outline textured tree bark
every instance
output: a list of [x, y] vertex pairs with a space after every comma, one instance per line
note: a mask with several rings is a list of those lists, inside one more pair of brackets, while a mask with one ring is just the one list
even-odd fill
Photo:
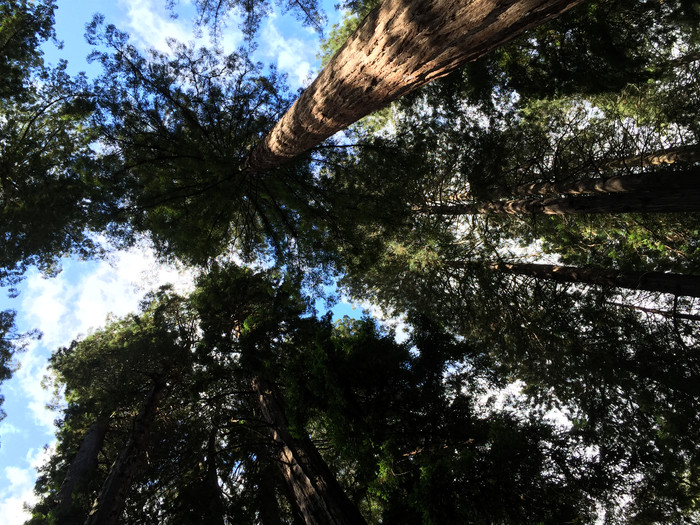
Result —
[[[657, 272], [621, 271], [595, 267], [588, 267], [584, 268], [532, 263], [486, 263], [493, 269], [503, 272], [566, 283], [570, 283], [605, 286], [664, 293], [681, 296], [700, 297], [700, 276], [676, 274]], [[474, 263], [452, 263], [453, 267], [465, 268], [472, 267]]]
[[[606, 178], [590, 178], [572, 181], [531, 183], [518, 186], [513, 190], [512, 195], [594, 194], [599, 193], [622, 193], [639, 191], [674, 190], [696, 191], [700, 189], [700, 170], [696, 165], [685, 170], [669, 173], [652, 173], [618, 176]], [[629, 161], [631, 167], [635, 162], [639, 165], [652, 165], [669, 164], [677, 162], [689, 162], [700, 159], [700, 150], [693, 148], [669, 150], [642, 157], [617, 160], [609, 163], [610, 169], [624, 167], [625, 163]]]
[[635, 168], [651, 166], [669, 165], [684, 162], [696, 162], [700, 161], [700, 147], [697, 145], [690, 145], [656, 151], [646, 154], [633, 156], [621, 159], [614, 160], [607, 162], [599, 167], [610, 170], [625, 168]]
[[74, 515], [72, 508], [73, 495], [78, 485], [89, 479], [96, 470], [98, 463], [98, 455], [109, 427], [109, 417], [103, 416], [93, 423], [84, 438], [74, 458], [71, 463], [57, 496], [57, 505], [54, 511], [57, 525], [72, 525], [82, 518]]
[[603, 194], [588, 196], [576, 196], [509, 200], [480, 203], [449, 204], [429, 205], [418, 208], [420, 212], [437, 215], [495, 214], [500, 215], [525, 215], [532, 214], [557, 215], [580, 214], [652, 213], [680, 213], [700, 211], [700, 192], [689, 189], [662, 191], [657, 191]]
[[357, 525], [366, 523], [354, 504], [349, 500], [309, 438], [298, 439], [292, 436], [288, 428], [288, 424], [281, 401], [276, 394], [274, 384], [262, 378], [257, 377], [252, 380], [253, 389], [257, 395], [260, 408], [264, 418], [270, 426], [270, 434], [279, 452], [279, 465], [285, 481], [293, 493], [299, 509], [307, 525]]
[[135, 418], [131, 432], [126, 444], [112, 466], [109, 474], [102, 487], [100, 493], [84, 525], [117, 525], [127, 496], [134, 473], [144, 455], [149, 432], [156, 415], [158, 402], [165, 388], [165, 382], [156, 381], [145, 398], [139, 412]]
[[581, 0], [386, 0], [367, 16], [360, 26], [289, 110], [244, 160], [240, 169], [250, 172], [262, 172], [274, 168], [316, 145], [361, 118], [383, 107], [402, 96], [432, 81], [448, 74], [467, 62], [476, 59], [525, 31], [559, 15]]

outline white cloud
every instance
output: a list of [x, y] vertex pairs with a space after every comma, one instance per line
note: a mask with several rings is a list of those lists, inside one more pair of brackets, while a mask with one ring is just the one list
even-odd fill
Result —
[[304, 40], [297, 38], [284, 37], [277, 25], [281, 17], [274, 14], [265, 20], [261, 29], [260, 40], [260, 55], [275, 62], [280, 72], [288, 74], [292, 88], [305, 87], [311, 82], [312, 64], [316, 63], [316, 53], [317, 43], [314, 39]]
[[7, 386], [27, 397], [27, 407], [34, 418], [36, 424], [49, 434], [53, 433], [53, 424], [56, 414], [46, 409], [46, 404], [52, 401], [53, 392], [42, 388], [43, 379], [47, 374], [47, 359], [51, 352], [59, 347], [68, 345], [74, 339], [104, 325], [109, 313], [119, 317], [137, 310], [140, 301], [147, 291], [156, 289], [165, 283], [174, 283], [179, 291], [185, 291], [192, 286], [193, 278], [192, 274], [172, 266], [159, 264], [150, 248], [142, 246], [116, 253], [108, 260], [88, 262], [66, 261], [64, 271], [54, 278], [46, 279], [36, 272], [28, 277], [20, 309], [24, 314], [24, 324], [30, 328], [38, 328], [43, 334], [42, 340], [31, 342], [24, 353], [17, 356], [21, 366]]
[[175, 19], [171, 18], [165, 8], [165, 2], [150, 0], [120, 0], [119, 4], [126, 10], [126, 28], [132, 37], [146, 48], [154, 48], [163, 52], [169, 52], [167, 41], [172, 38], [185, 43], [194, 39], [194, 33], [191, 24], [184, 24]]
[[10, 423], [2, 422], [4, 423], [0, 423], [0, 443], [3, 437], [8, 435], [15, 434], [20, 434], [21, 430], [16, 426]]
[[[158, 0], [120, 0], [119, 4], [123, 7], [125, 14], [124, 27], [139, 46], [145, 49], [153, 48], [166, 53], [170, 51], [168, 40], [172, 39], [185, 43], [196, 43], [206, 46], [212, 46], [212, 38], [207, 28], [195, 28], [196, 12], [191, 1], [180, 1], [176, 6], [176, 12], [177, 18], [173, 18], [165, 7], [165, 2]], [[222, 34], [218, 43], [228, 54], [234, 51], [243, 43], [243, 35], [239, 28], [241, 17], [233, 12], [225, 15], [221, 22]]]
[[25, 504], [34, 504], [37, 499], [33, 491], [37, 468], [45, 463], [52, 449], [30, 449], [27, 453], [24, 467], [10, 466], [4, 468], [4, 476], [7, 481], [0, 493], [0, 513], [3, 525], [19, 525], [25, 522], [30, 516], [24, 509]]
[[[13, 486], [6, 490], [0, 493], [0, 515], [3, 516], [3, 522], [7, 525], [19, 525], [23, 523], [30, 517], [24, 509], [25, 503], [32, 504], [36, 499], [33, 492], [33, 482], [20, 486]], [[7, 471], [14, 467], [6, 467], [6, 476], [9, 480], [10, 475]]]

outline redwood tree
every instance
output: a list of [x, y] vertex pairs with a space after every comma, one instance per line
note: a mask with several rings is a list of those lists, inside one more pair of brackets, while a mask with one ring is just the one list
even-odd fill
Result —
[[301, 154], [354, 122], [412, 91], [449, 73], [469, 61], [474, 60], [517, 36], [522, 32], [555, 17], [577, 4], [581, 0], [481, 0], [465, 3], [455, 0], [386, 0], [370, 13], [296, 102], [248, 155], [240, 168], [245, 171], [265, 172]]

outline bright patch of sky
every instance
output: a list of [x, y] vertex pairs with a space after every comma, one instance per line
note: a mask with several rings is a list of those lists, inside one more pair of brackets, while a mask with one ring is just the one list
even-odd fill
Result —
[[[47, 458], [45, 447], [53, 444], [54, 420], [61, 414], [47, 409], [46, 405], [55, 401], [52, 390], [46, 388], [48, 358], [54, 350], [102, 326], [109, 315], [122, 316], [135, 311], [146, 292], [166, 283], [177, 283], [181, 292], [192, 286], [192, 274], [177, 268], [159, 264], [147, 245], [130, 250], [113, 254], [108, 260], [90, 261], [64, 260], [62, 273], [53, 278], [46, 278], [36, 271], [30, 271], [19, 287], [20, 295], [12, 300], [0, 289], [0, 310], [13, 309], [18, 312], [17, 323], [19, 331], [38, 329], [44, 334], [40, 340], [31, 341], [24, 352], [16, 356], [19, 368], [12, 379], [0, 385], [0, 393], [6, 397], [3, 408], [8, 415], [0, 424], [0, 521], [4, 525], [18, 525], [29, 517], [23, 506], [34, 501], [33, 488], [37, 469]], [[59, 0], [55, 26], [58, 39], [64, 43], [60, 50], [51, 45], [45, 45], [47, 63], [56, 64], [62, 58], [68, 59], [70, 75], [83, 71], [93, 77], [99, 74], [100, 65], [87, 63], [86, 58], [91, 50], [84, 39], [85, 27], [96, 13], [104, 14], [105, 22], [129, 33], [133, 43], [143, 49], [151, 47], [167, 53], [170, 38], [205, 46], [210, 40], [206, 33], [197, 35], [192, 24], [194, 9], [190, 0], [180, 0], [177, 8], [178, 18], [173, 18], [165, 7], [165, 0], [97, 0], [87, 3], [82, 0]], [[280, 72], [287, 74], [291, 90], [306, 86], [317, 71], [318, 35], [301, 25], [292, 15], [276, 12], [262, 22], [253, 59], [276, 66]], [[231, 19], [218, 42], [226, 52], [232, 52], [244, 43], [236, 19]], [[340, 18], [328, 0], [324, 5], [329, 27]], [[358, 318], [360, 312], [342, 304], [334, 310], [336, 316], [347, 314]]]
[[[84, 71], [91, 75], [97, 75], [100, 69], [98, 64], [88, 64], [86, 58], [91, 50], [85, 40], [85, 27], [96, 13], [104, 14], [105, 24], [113, 24], [130, 35], [131, 42], [141, 49], [152, 48], [162, 52], [169, 52], [168, 41], [172, 39], [197, 46], [212, 45], [211, 34], [206, 30], [197, 30], [193, 23], [196, 16], [196, 11], [190, 0], [182, 0], [176, 5], [175, 16], [167, 9], [165, 0], [94, 0], [87, 5], [81, 0], [60, 0], [55, 25], [58, 37], [63, 44], [63, 49], [59, 50], [50, 45], [46, 46], [46, 60], [54, 64], [61, 58], [69, 58], [69, 72], [73, 74]], [[307, 86], [317, 73], [319, 62], [316, 56], [318, 51], [319, 37], [312, 29], [301, 26], [292, 13], [283, 13], [275, 7], [270, 15], [263, 19], [256, 40], [257, 48], [252, 55], [253, 60], [276, 66], [280, 72], [288, 75], [288, 82], [293, 90]], [[230, 53], [245, 46], [243, 35], [239, 28], [240, 17], [234, 13], [224, 19], [224, 28], [217, 43], [225, 52]], [[334, 9], [333, 2], [326, 0], [323, 5], [328, 18], [328, 27], [339, 21], [340, 16]]]

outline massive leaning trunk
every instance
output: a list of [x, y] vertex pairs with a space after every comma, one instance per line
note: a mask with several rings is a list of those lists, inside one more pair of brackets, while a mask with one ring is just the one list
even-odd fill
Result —
[[[700, 297], [700, 276], [676, 274], [658, 272], [624, 271], [594, 267], [572, 267], [546, 264], [528, 263], [502, 263], [485, 263], [489, 268], [503, 272], [533, 277], [539, 279], [545, 279], [563, 283], [595, 285], [664, 293], [682, 296]], [[470, 262], [464, 263], [450, 263], [452, 268], [472, 268], [476, 263]]]
[[298, 438], [294, 437], [289, 430], [284, 408], [274, 386], [270, 381], [256, 376], [252, 382], [263, 417], [270, 427], [270, 434], [279, 453], [278, 461], [285, 481], [293, 493], [296, 504], [307, 525], [357, 525], [366, 523], [354, 504], [349, 500], [314, 445], [308, 437]]
[[581, 0], [386, 0], [370, 13], [314, 81], [275, 126], [251, 152], [242, 165], [243, 170], [251, 172], [267, 171], [311, 148], [361, 118], [383, 107], [402, 96], [432, 81], [448, 74], [467, 62], [476, 59], [520, 34], [566, 11]]
[[134, 475], [138, 466], [144, 455], [150, 429], [156, 415], [158, 402], [165, 389], [165, 382], [156, 380], [145, 398], [135, 419], [127, 442], [112, 466], [109, 475], [103, 484], [99, 495], [84, 525], [117, 525]]
[[585, 196], [575, 196], [494, 201], [482, 203], [438, 204], [419, 207], [417, 211], [434, 215], [461, 215], [486, 214], [509, 215], [533, 215], [537, 214], [552, 215], [642, 213], [683, 213], [700, 211], [700, 191], [671, 189], [664, 190], [624, 193], [615, 193]]
[[52, 514], [56, 515], [56, 524], [61, 525], [72, 525], [81, 519], [74, 514], [72, 506], [74, 494], [79, 485], [91, 478], [98, 465], [98, 455], [109, 427], [109, 416], [101, 416], [91, 426], [83, 439], [74, 459], [72, 460], [65, 478], [57, 495], [57, 504]]

